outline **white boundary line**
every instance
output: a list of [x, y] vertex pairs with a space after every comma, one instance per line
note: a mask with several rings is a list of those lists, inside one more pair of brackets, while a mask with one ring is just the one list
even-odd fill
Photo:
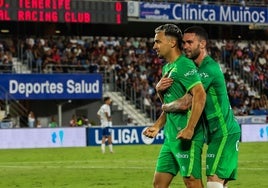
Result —
[[[140, 166], [131, 167], [111, 166], [101, 166], [83, 165], [47, 165], [44, 167], [52, 169], [60, 168], [73, 169], [152, 169], [156, 168], [154, 166], [150, 167]], [[0, 165], [0, 169], [3, 168], [12, 168], [29, 169], [37, 169], [42, 168], [45, 166], [29, 165]], [[257, 171], [268, 171], [268, 168], [260, 167], [253, 167], [249, 168], [245, 167], [238, 167], [238, 171], [244, 170]], [[205, 169], [204, 167], [203, 169]]]

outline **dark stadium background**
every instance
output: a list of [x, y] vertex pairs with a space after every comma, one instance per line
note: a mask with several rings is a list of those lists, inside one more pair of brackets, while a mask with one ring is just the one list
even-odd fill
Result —
[[[9, 35], [16, 37], [23, 37], [32, 35], [39, 36], [45, 36], [54, 35], [56, 30], [60, 30], [61, 31], [60, 35], [71, 36], [107, 36], [146, 37], [154, 37], [154, 29], [158, 26], [167, 22], [139, 22], [129, 21], [128, 23], [119, 25], [105, 24], [87, 24], [53, 23], [46, 23], [26, 22], [22, 23], [14, 22], [2, 22], [0, 25], [0, 29], [9, 29], [10, 31]], [[185, 23], [173, 22], [173, 23], [178, 25], [182, 30], [189, 26], [194, 24], [199, 25], [205, 28], [208, 32], [211, 39], [231, 39], [254, 40], [268, 40], [268, 30], [254, 30], [250, 29], [248, 25], [231, 25], [221, 24], [197, 23], [193, 23], [189, 24]], [[240, 36], [242, 38], [237, 38]]]
[[[10, 37], [14, 39], [24, 39], [31, 36], [39, 37], [60, 36], [104, 36], [127, 37], [147, 37], [149, 38], [154, 36], [154, 29], [158, 26], [166, 22], [157, 21], [153, 22], [137, 21], [132, 20], [125, 23], [117, 25], [115, 24], [88, 23], [90, 24], [76, 23], [52, 23], [28, 22], [4, 21], [0, 22], [0, 30], [9, 30], [9, 33], [1, 33], [1, 38]], [[244, 40], [252, 41], [257, 40], [268, 40], [268, 29], [265, 25], [266, 29], [250, 29], [249, 25], [223, 24], [218, 24], [207, 22], [188, 23], [172, 22], [179, 26], [182, 30], [189, 26], [194, 24], [203, 26], [208, 32], [211, 39], [216, 39], [221, 40], [221, 39]], [[52, 113], [57, 114], [57, 109], [53, 105], [58, 102], [54, 100], [44, 101], [23, 100], [19, 102], [29, 109], [33, 109], [44, 116], [50, 116]], [[67, 110], [89, 102], [88, 100], [77, 100], [64, 108]], [[250, 1], [250, 6], [252, 6], [260, 1]], [[226, 2], [218, 1], [212, 3], [224, 4]], [[195, 3], [201, 3], [204, 1], [192, 1]], [[177, 1], [164, 1], [167, 2], [179, 2]], [[59, 30], [59, 35], [55, 32]], [[150, 2], [157, 2], [155, 1], [147, 1]], [[235, 4], [239, 6], [241, 4]]]

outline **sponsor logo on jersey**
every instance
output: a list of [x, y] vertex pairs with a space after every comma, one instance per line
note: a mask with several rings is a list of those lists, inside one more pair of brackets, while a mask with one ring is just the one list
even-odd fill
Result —
[[193, 69], [184, 74], [185, 77], [192, 76], [197, 73], [197, 70], [195, 69]]

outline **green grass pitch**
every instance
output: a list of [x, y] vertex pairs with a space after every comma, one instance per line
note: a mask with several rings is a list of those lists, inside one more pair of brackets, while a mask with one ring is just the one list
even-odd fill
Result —
[[[125, 145], [121, 146], [114, 146], [115, 154], [108, 153], [102, 154], [99, 147], [67, 148], [33, 149], [10, 149], [0, 150], [0, 187], [3, 188], [105, 188], [109, 187], [116, 188], [152, 188], [152, 181], [155, 164], [160, 145]], [[268, 187], [268, 142], [263, 143], [240, 143], [239, 166], [239, 173], [238, 180], [230, 182], [229, 188], [261, 188]], [[171, 188], [175, 188], [184, 187], [180, 175], [177, 175], [173, 181]], [[205, 164], [203, 161], [203, 172], [205, 169]]]

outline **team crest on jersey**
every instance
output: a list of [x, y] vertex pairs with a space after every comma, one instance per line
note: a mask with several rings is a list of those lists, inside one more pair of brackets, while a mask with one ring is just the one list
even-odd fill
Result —
[[205, 78], [209, 77], [208, 73], [202, 72], [203, 73], [199, 73], [199, 75], [201, 78]]

